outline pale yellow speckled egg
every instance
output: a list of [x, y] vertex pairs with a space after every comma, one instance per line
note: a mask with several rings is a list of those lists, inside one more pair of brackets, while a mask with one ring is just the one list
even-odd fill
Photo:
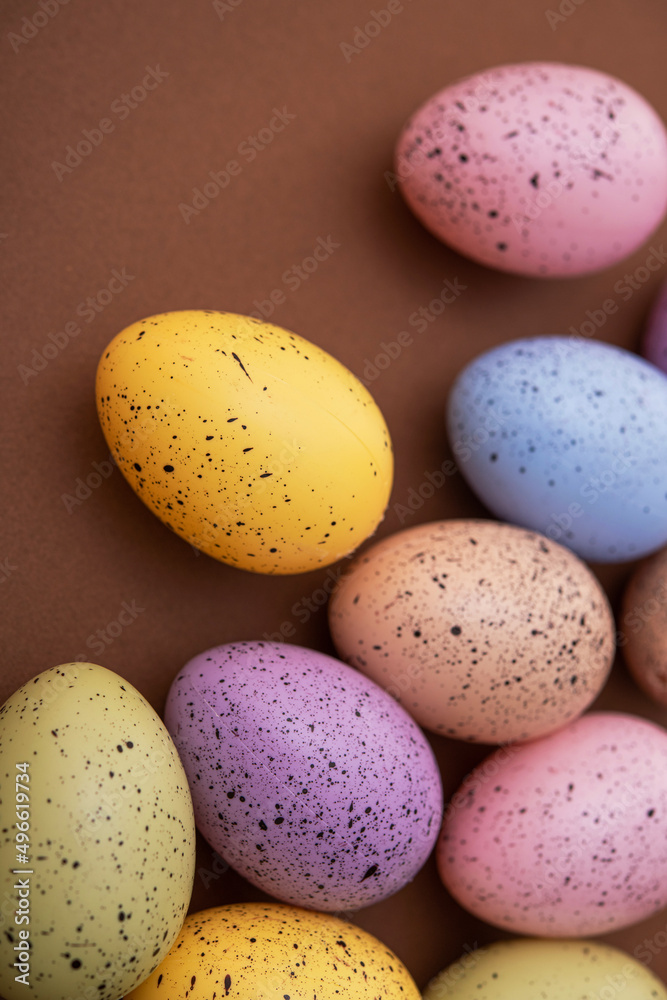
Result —
[[370, 393], [348, 369], [321, 348], [282, 328], [248, 317], [229, 313], [197, 310], [160, 314], [131, 325], [116, 336], [103, 353], [97, 372], [97, 405], [103, 432], [121, 471], [140, 498], [173, 531], [214, 558], [251, 571], [279, 574], [298, 573], [329, 565], [352, 551], [375, 530], [384, 513], [392, 485], [393, 457], [386, 424]]
[[160, 966], [125, 1000], [205, 1000], [214, 997], [218, 1000], [314, 1000], [378, 1000], [420, 1000], [420, 993], [406, 968], [393, 952], [366, 931], [334, 916], [284, 905], [267, 903], [240, 903], [208, 909], [188, 916], [178, 939]]
[[501, 942], [469, 952], [442, 972], [429, 983], [424, 994], [425, 1000], [542, 1000], [667, 1000], [667, 990], [651, 971], [634, 958], [614, 947], [589, 941], [527, 939]]
[[0, 994], [7, 1000], [64, 1000], [70, 998], [116, 1000], [148, 976], [168, 952], [182, 926], [190, 902], [195, 866], [195, 829], [192, 803], [184, 770], [168, 732], [151, 706], [136, 689], [118, 674], [94, 664], [74, 662], [45, 670], [21, 687], [0, 707], [0, 762], [3, 826], [0, 836], [0, 897], [3, 901], [3, 945], [0, 966]]
[[658, 704], [667, 706], [667, 549], [663, 549], [640, 565], [631, 576], [624, 593], [619, 624], [619, 642], [627, 664], [638, 685]]
[[530, 740], [558, 729], [582, 713], [598, 694], [608, 675], [614, 656], [614, 622], [605, 594], [591, 571], [568, 549], [530, 530], [489, 520], [452, 520], [418, 525], [381, 540], [354, 560], [332, 596], [329, 612], [330, 630], [339, 655], [392, 693], [423, 727], [444, 735], [472, 742], [493, 743]]

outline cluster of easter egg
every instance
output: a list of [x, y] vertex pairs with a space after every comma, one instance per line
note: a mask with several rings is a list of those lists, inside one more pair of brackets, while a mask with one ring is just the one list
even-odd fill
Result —
[[[4, 898], [14, 898], [23, 874], [32, 887], [32, 912], [5, 930], [12, 947], [0, 970], [0, 989], [7, 1000], [23, 997], [22, 963], [29, 964], [35, 1000], [203, 997], [420, 997], [407, 969], [382, 943], [333, 914], [377, 903], [410, 882], [434, 848], [442, 883], [466, 909], [496, 927], [537, 939], [515, 939], [467, 955], [428, 985], [426, 998], [579, 1000], [621, 981], [627, 1000], [667, 995], [652, 973], [621, 951], [583, 939], [628, 926], [667, 906], [667, 732], [654, 723], [624, 713], [586, 712], [607, 680], [618, 640], [640, 685], [667, 705], [667, 548], [667, 353], [667, 291], [656, 305], [645, 339], [645, 358], [585, 338], [539, 337], [504, 344], [471, 361], [451, 389], [446, 420], [452, 450], [470, 487], [499, 520], [452, 520], [418, 525], [375, 543], [353, 559], [331, 597], [328, 622], [339, 658], [282, 642], [234, 642], [207, 650], [188, 662], [170, 686], [164, 723], [130, 682], [96, 664], [72, 663], [46, 670], [18, 690], [0, 709], [2, 770], [25, 795], [0, 838]], [[120, 469], [142, 501], [187, 542], [231, 566], [266, 574], [293, 574], [324, 567], [353, 552], [379, 526], [390, 495], [394, 463], [387, 426], [368, 390], [332, 356], [292, 332], [246, 317], [212, 310], [154, 315], [121, 331], [104, 352], [96, 375], [99, 421]], [[667, 134], [651, 106], [625, 84], [590, 69], [537, 63], [502, 67], [456, 83], [429, 100], [404, 127], [398, 146], [395, 172], [407, 201], [432, 233], [482, 264], [536, 277], [578, 275], [611, 265], [636, 249], [659, 224], [667, 204]], [[187, 916], [195, 866], [195, 826], [228, 864], [280, 902], [225, 905]], [[466, 777], [444, 811], [440, 772], [422, 728], [453, 739], [500, 746]], [[627, 587], [619, 632], [604, 592], [585, 562], [620, 562], [650, 555]]]

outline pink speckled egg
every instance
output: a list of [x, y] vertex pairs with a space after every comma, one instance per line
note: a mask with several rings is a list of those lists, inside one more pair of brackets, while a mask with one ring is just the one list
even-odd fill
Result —
[[609, 933], [643, 920], [667, 905], [667, 731], [639, 717], [617, 713], [591, 713], [569, 724], [565, 729], [532, 743], [499, 748], [470, 774], [447, 808], [437, 852], [438, 870], [447, 889], [467, 910], [491, 924], [513, 932], [548, 937], [576, 937]]
[[391, 696], [354, 669], [325, 654], [282, 643], [241, 642], [216, 647], [192, 659], [174, 680], [167, 699], [165, 721], [182, 758], [192, 794], [196, 824], [213, 848], [250, 882], [282, 901], [326, 911], [354, 909], [374, 903], [396, 892], [415, 876], [435, 845], [442, 816], [442, 788], [436, 759], [422, 731]]
[[623, 652], [627, 664], [638, 685], [657, 703], [667, 707], [667, 549], [664, 549], [640, 565], [631, 576], [624, 592], [619, 627]]
[[667, 373], [667, 280], [662, 285], [649, 316], [643, 339], [641, 352], [646, 359], [663, 371]]
[[593, 69], [556, 63], [535, 62], [497, 67], [456, 82], [434, 95], [412, 117], [401, 132], [396, 151], [396, 178], [410, 207], [432, 233], [461, 253], [485, 265], [520, 274], [546, 277], [575, 276], [609, 267], [635, 251], [659, 225], [667, 206], [667, 134], [662, 120], [644, 98], [625, 83]]
[[553, 731], [580, 715], [595, 698], [607, 678], [614, 656], [614, 621], [605, 595], [595, 576], [570, 550], [530, 530], [488, 520], [461, 519], [422, 524], [387, 537], [357, 557], [339, 583], [329, 606], [330, 630], [339, 655], [393, 693], [421, 725], [443, 735], [474, 742], [491, 743], [529, 740]]

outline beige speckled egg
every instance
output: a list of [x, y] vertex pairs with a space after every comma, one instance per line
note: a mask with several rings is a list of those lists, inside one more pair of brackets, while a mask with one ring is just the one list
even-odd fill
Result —
[[442, 972], [429, 983], [424, 994], [424, 1000], [540, 1000], [631, 1000], [667, 1000], [667, 989], [643, 964], [617, 948], [591, 941], [526, 939], [499, 942], [469, 952]]
[[419, 991], [404, 965], [387, 947], [367, 932], [334, 916], [279, 904], [263, 903], [239, 903], [209, 909], [189, 915], [178, 939], [161, 965], [127, 1000], [202, 1000], [212, 998], [238, 1000], [338, 1000], [345, 997], [355, 1000], [420, 1000]]
[[638, 567], [628, 582], [623, 599], [619, 629], [621, 637], [618, 644], [622, 646], [626, 662], [638, 685], [653, 699], [661, 705], [667, 705], [667, 549], [663, 549]]
[[555, 731], [582, 713], [594, 699], [606, 680], [614, 655], [614, 623], [606, 596], [588, 567], [569, 550], [530, 530], [488, 520], [452, 520], [419, 525], [384, 539], [356, 558], [332, 595], [329, 613], [331, 633], [339, 655], [393, 693], [421, 725], [443, 735], [474, 742], [491, 743], [528, 740]]
[[[0, 964], [0, 994], [7, 1000], [64, 1000], [70, 998], [116, 1000], [147, 977], [167, 953], [182, 926], [190, 902], [195, 866], [195, 829], [192, 803], [183, 767], [166, 728], [145, 698], [120, 675], [92, 663], [69, 663], [42, 672], [15, 692], [0, 709], [0, 765], [3, 825], [0, 835], [0, 897], [3, 901], [3, 949]], [[17, 960], [28, 968], [28, 981], [15, 979], [25, 971], [12, 965]]]

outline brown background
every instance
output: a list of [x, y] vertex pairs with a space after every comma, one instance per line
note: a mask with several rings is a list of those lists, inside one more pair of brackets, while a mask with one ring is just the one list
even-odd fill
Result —
[[[427, 234], [382, 177], [391, 166], [393, 144], [406, 118], [427, 96], [461, 76], [505, 62], [548, 58], [605, 69], [637, 88], [667, 119], [667, 17], [661, 0], [584, 0], [552, 30], [546, 16], [547, 0], [405, 1], [403, 11], [349, 63], [340, 48], [383, 2], [243, 0], [221, 19], [211, 2], [72, 0], [15, 53], [9, 36], [39, 4], [5, 0], [0, 20], [4, 83], [1, 115], [6, 170], [0, 241], [5, 277], [1, 371], [4, 428], [2, 583], [4, 623], [0, 701], [36, 672], [84, 654], [127, 677], [161, 712], [171, 679], [188, 658], [216, 643], [260, 637], [292, 620], [297, 643], [332, 653], [323, 609], [301, 624], [291, 607], [319, 587], [327, 572], [280, 578], [255, 577], [196, 554], [144, 508], [116, 470], [69, 512], [63, 499], [109, 455], [96, 418], [93, 387], [97, 358], [111, 337], [130, 322], [155, 312], [204, 307], [249, 313], [277, 287], [287, 294], [271, 319], [323, 346], [359, 375], [414, 311], [437, 295], [445, 278], [467, 285], [465, 293], [370, 386], [392, 432], [396, 455], [396, 484], [380, 536], [402, 527], [394, 507], [448, 457], [442, 414], [449, 385], [465, 362], [491, 345], [516, 337], [566, 332], [611, 295], [614, 282], [646, 260], [647, 247], [610, 271], [576, 280], [542, 282], [493, 273], [458, 256]], [[469, 947], [504, 936], [460, 910], [446, 895], [430, 862], [413, 883], [393, 898], [354, 915], [353, 919], [393, 947], [420, 985]], [[231, 872], [209, 880], [215, 857], [201, 842], [193, 909], [262, 896]], [[635, 349], [659, 272], [606, 322], [601, 338]], [[412, 516], [406, 524], [486, 513], [456, 475]], [[667, 724], [667, 715], [637, 692], [620, 659], [598, 705], [629, 710]], [[433, 738], [447, 795], [487, 751]], [[234, 157], [244, 169], [188, 226], [177, 207]], [[59, 181], [51, 164], [107, 116], [116, 126], [83, 162]], [[297, 291], [286, 289], [280, 277], [329, 235], [341, 245]], [[25, 385], [18, 369], [71, 320], [83, 331]], [[238, 155], [239, 143], [268, 125], [276, 106], [296, 116], [251, 163]], [[157, 65], [169, 76], [122, 122], [109, 108]], [[87, 638], [117, 618], [124, 600], [145, 609], [98, 657], [90, 653]], [[108, 285], [114, 267], [134, 277], [89, 324], [76, 314], [79, 304]], [[667, 910], [647, 922], [606, 939], [629, 950], [667, 927]], [[614, 607], [631, 567], [599, 569]], [[651, 965], [667, 979], [667, 949]], [[667, 238], [665, 224], [652, 242]]]

